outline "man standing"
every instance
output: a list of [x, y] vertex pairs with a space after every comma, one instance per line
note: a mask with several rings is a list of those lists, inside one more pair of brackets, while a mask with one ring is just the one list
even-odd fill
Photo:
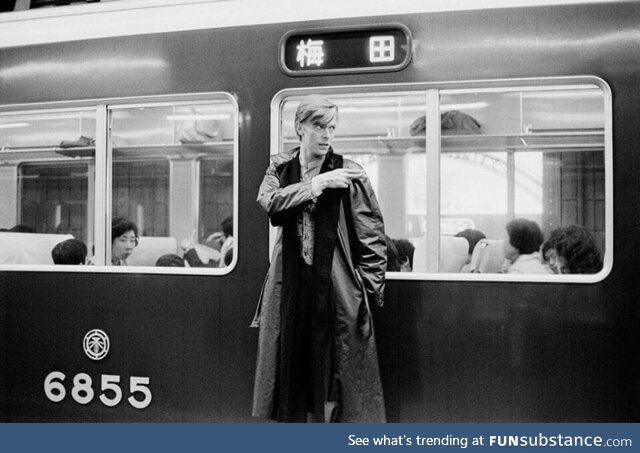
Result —
[[382, 307], [386, 264], [386, 251], [383, 220], [374, 192], [364, 171], [359, 165], [333, 152], [331, 145], [337, 123], [338, 106], [322, 96], [308, 96], [302, 100], [296, 112], [295, 128], [301, 146], [274, 156], [259, 189], [258, 202], [269, 215], [272, 224], [279, 228], [271, 263], [254, 323], [260, 327], [253, 409], [253, 415], [283, 421], [385, 422], [384, 402], [370, 307], [370, 302]]

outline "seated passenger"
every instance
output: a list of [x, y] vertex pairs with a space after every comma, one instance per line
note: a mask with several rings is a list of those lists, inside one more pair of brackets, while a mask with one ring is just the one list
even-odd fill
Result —
[[228, 249], [223, 258], [224, 266], [229, 266], [233, 260], [234, 253], [233, 248], [229, 248], [231, 249]]
[[[185, 240], [180, 244], [184, 252], [184, 258], [191, 267], [226, 267], [231, 261], [233, 257], [233, 248], [234, 244], [233, 231], [233, 216], [229, 216], [221, 222], [222, 232], [217, 232], [212, 234], [207, 238], [206, 243], [212, 245], [210, 246], [194, 243], [194, 237], [190, 240]], [[226, 259], [230, 251], [231, 260]], [[195, 230], [193, 235], [195, 237]]]
[[87, 247], [83, 241], [76, 239], [68, 239], [55, 245], [51, 252], [52, 257], [54, 264], [69, 265], [82, 265], [86, 264], [87, 254]]
[[478, 230], [472, 229], [466, 229], [459, 232], [454, 235], [456, 237], [461, 237], [466, 239], [469, 244], [468, 257], [464, 265], [461, 270], [461, 272], [471, 272], [470, 266], [469, 267], [474, 249], [476, 245], [481, 239], [485, 239], [486, 237], [483, 233]]
[[220, 250], [221, 257], [223, 258], [220, 262], [220, 267], [226, 267], [231, 261], [227, 262], [227, 255], [231, 252], [231, 259], [233, 256], [234, 239], [233, 234], [233, 216], [229, 216], [223, 220], [222, 219], [221, 226], [223, 235]]
[[552, 274], [551, 270], [542, 263], [539, 251], [543, 240], [543, 235], [538, 225], [534, 222], [530, 220], [521, 218], [512, 220], [505, 226], [508, 234], [508, 240], [504, 242], [504, 248], [505, 256], [509, 263], [505, 272], [511, 274]]
[[599, 272], [602, 268], [602, 259], [601, 254], [592, 235], [585, 229], [576, 225], [555, 229], [543, 247], [543, 255], [548, 262], [552, 271], [557, 274], [593, 274]]
[[188, 240], [184, 240], [181, 245], [181, 247], [184, 252], [184, 259], [190, 267], [220, 267], [221, 256], [218, 250], [199, 244], [193, 244]]
[[27, 225], [19, 224], [18, 224], [7, 230], [10, 232], [31, 233], [35, 233], [36, 231], [31, 227]]
[[415, 250], [415, 246], [409, 241], [405, 239], [394, 239], [393, 242], [397, 250], [400, 264], [400, 272], [412, 272], [413, 266], [413, 258]]
[[551, 256], [550, 255], [551, 245], [550, 240], [554, 233], [559, 230], [554, 230], [551, 235], [549, 239], [542, 244], [540, 252], [541, 254], [541, 259], [542, 263], [548, 266], [549, 266], [552, 271], [552, 272], [557, 273], [550, 265], [550, 260]]
[[398, 251], [393, 240], [389, 236], [385, 235], [384, 237], [386, 245], [387, 253], [387, 272], [399, 272], [401, 269], [401, 264], [399, 258]]
[[[439, 236], [439, 255], [437, 261], [437, 272], [444, 273], [456, 273], [460, 272], [467, 258], [468, 244], [464, 238], [445, 235]], [[427, 272], [427, 264], [429, 259], [433, 259], [433, 252], [428, 254], [427, 235], [416, 238], [412, 272]], [[435, 264], [432, 261], [431, 265]]]
[[155, 266], [162, 267], [185, 267], [183, 258], [176, 254], [165, 254], [161, 256], [156, 260]]
[[126, 260], [133, 252], [139, 241], [138, 236], [138, 230], [136, 224], [124, 218], [114, 218], [112, 221], [112, 229], [111, 262], [113, 266], [124, 266], [128, 265]]

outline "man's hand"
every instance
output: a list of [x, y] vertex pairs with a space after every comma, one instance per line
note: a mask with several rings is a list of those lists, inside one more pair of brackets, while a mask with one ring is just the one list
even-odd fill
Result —
[[312, 191], [315, 193], [321, 193], [324, 189], [343, 188], [347, 188], [353, 179], [361, 177], [365, 174], [363, 170], [341, 168], [317, 175], [312, 180]]

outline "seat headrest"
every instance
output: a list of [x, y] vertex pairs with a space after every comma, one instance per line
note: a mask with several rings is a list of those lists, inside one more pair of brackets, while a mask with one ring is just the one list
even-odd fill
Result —
[[158, 258], [163, 255], [171, 253], [173, 254], [177, 253], [178, 245], [175, 237], [159, 237], [141, 236], [139, 239], [139, 243], [127, 261], [130, 266], [154, 266]]
[[458, 273], [468, 258], [468, 249], [469, 245], [467, 240], [461, 237], [447, 236], [441, 236], [440, 241], [440, 247], [439, 270], [440, 273]]
[[[468, 258], [468, 243], [466, 239], [461, 237], [447, 236], [442, 235], [440, 239], [439, 272], [444, 273], [458, 273], [464, 265]], [[427, 272], [427, 248], [426, 237], [423, 236], [415, 242], [414, 262], [413, 272]]]
[[478, 273], [499, 273], [502, 271], [505, 260], [503, 246], [504, 240], [486, 239], [481, 239], [476, 245], [474, 249], [469, 267], [471, 272]]
[[0, 232], [0, 264], [54, 264], [52, 257], [51, 252], [55, 245], [63, 241], [74, 238], [71, 234], [52, 234], [30, 233], [6, 232]]

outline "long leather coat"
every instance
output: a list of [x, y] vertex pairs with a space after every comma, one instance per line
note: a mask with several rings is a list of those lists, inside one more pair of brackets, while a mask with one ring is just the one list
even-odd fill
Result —
[[[369, 303], [383, 306], [384, 279], [386, 268], [386, 251], [383, 221], [377, 201], [369, 181], [365, 176], [353, 181], [349, 189], [326, 189], [318, 199], [316, 213], [315, 256], [313, 265], [322, 268], [317, 273], [329, 275], [325, 286], [319, 277], [316, 290], [320, 294], [312, 303], [322, 304], [324, 290], [332, 313], [329, 350], [313, 352], [314, 364], [328, 359], [333, 373], [337, 372], [340, 390], [338, 422], [385, 422], [384, 398], [379, 373], [377, 353]], [[290, 312], [286, 305], [295, 277], [291, 275], [291, 262], [298, 263], [294, 254], [283, 260], [287, 248], [296, 250], [298, 238], [286, 232], [287, 219], [295, 218], [303, 207], [313, 200], [310, 181], [299, 182], [299, 148], [274, 155], [259, 190], [258, 201], [269, 215], [273, 224], [279, 227], [270, 267], [263, 288], [253, 325], [260, 328], [252, 415], [287, 421], [285, 406], [289, 396], [282, 392], [282, 367], [296, 366], [287, 362], [287, 340], [290, 336], [291, 325], [287, 322]], [[330, 171], [336, 168], [362, 168], [354, 162], [344, 159], [330, 150], [320, 172]], [[325, 205], [335, 207], [326, 209], [329, 222], [324, 222], [322, 214]], [[322, 227], [324, 223], [331, 225], [328, 235], [323, 236]], [[326, 267], [322, 265], [322, 254], [328, 255]], [[326, 387], [318, 397], [326, 400]], [[323, 414], [316, 414], [316, 421], [323, 421]]]

